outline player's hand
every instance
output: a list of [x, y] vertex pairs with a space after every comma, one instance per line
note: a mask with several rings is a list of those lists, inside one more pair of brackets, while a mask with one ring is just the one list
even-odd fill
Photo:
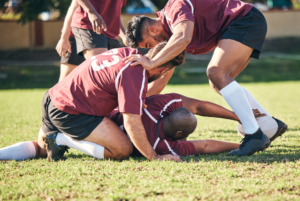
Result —
[[56, 50], [60, 57], [64, 56], [64, 58], [67, 50], [70, 54], [71, 52], [71, 45], [69, 40], [67, 39], [61, 38], [58, 42], [57, 47], [56, 45]]
[[262, 113], [257, 109], [252, 109], [253, 111], [253, 113], [255, 117], [256, 118], [264, 116], [268, 116], [266, 114]]
[[133, 54], [123, 59], [124, 62], [126, 63], [133, 62], [130, 64], [134, 66], [138, 65], [142, 65], [144, 69], [149, 70], [151, 70], [155, 68], [152, 63], [149, 59], [148, 57], [138, 54]]
[[162, 161], [167, 160], [175, 161], [178, 162], [182, 162], [182, 161], [179, 157], [169, 154], [165, 154], [167, 155], [157, 155], [157, 156], [154, 160]]
[[93, 31], [97, 33], [97, 34], [101, 34], [102, 32], [107, 30], [106, 24], [105, 23], [101, 16], [97, 13], [88, 13], [88, 16], [93, 28]]

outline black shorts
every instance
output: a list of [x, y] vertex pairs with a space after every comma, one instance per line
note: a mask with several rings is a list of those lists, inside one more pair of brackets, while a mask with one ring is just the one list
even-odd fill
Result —
[[72, 28], [76, 41], [77, 47], [77, 51], [78, 55], [83, 55], [83, 51], [88, 49], [103, 48], [107, 48], [108, 50], [121, 47], [118, 41], [118, 40], [111, 39], [106, 37], [104, 34], [100, 34], [100, 35], [94, 32], [93, 30], [76, 28]]
[[253, 7], [244, 17], [235, 20], [230, 23], [226, 28], [222, 30], [221, 40], [224, 39], [231, 39], [239, 42], [254, 49], [250, 57], [257, 59], [258, 59], [261, 52], [262, 47], [265, 40], [266, 35], [267, 31], [267, 23], [263, 15], [260, 11]]
[[61, 63], [64, 64], [68, 64], [77, 65], [77, 66], [82, 63], [86, 59], [82, 56], [77, 54], [77, 50], [75, 38], [71, 37], [69, 37], [69, 39], [71, 47], [71, 53], [67, 52], [66, 52], [65, 56], [62, 56], [61, 59]]
[[41, 104], [42, 112], [42, 129], [44, 133], [53, 132], [61, 132], [69, 136], [75, 140], [82, 140], [89, 136], [92, 131], [101, 123], [104, 117], [83, 114], [75, 115], [69, 114], [59, 110], [54, 106], [47, 91], [44, 96]]

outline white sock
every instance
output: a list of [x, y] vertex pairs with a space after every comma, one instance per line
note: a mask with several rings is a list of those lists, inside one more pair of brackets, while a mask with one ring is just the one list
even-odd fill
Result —
[[259, 127], [252, 111], [251, 107], [249, 103], [246, 95], [242, 87], [235, 81], [233, 81], [225, 87], [224, 88], [220, 90], [220, 92], [228, 104], [239, 118], [242, 123], [243, 126], [246, 134], [254, 134], [259, 128]]
[[85, 141], [76, 141], [72, 139], [72, 138], [62, 133], [58, 133], [56, 140], [57, 145], [63, 145], [76, 149], [85, 153], [96, 158], [100, 159], [104, 159], [104, 147], [100, 145], [91, 142]]
[[249, 91], [244, 88], [243, 89], [247, 97], [249, 103], [252, 109], [257, 109], [262, 113], [266, 114], [268, 117], [272, 117], [258, 102], [251, 94]]
[[36, 155], [36, 149], [34, 144], [30, 141], [25, 141], [27, 142], [20, 142], [16, 144], [0, 149], [0, 160], [17, 160], [15, 161], [22, 160], [31, 159], [35, 157]]

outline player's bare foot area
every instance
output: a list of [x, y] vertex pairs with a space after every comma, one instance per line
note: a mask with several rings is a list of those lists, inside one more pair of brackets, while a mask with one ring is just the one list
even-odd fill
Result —
[[66, 160], [67, 158], [63, 156], [66, 151], [68, 152], [68, 147], [66, 146], [59, 146], [56, 144], [56, 140], [57, 132], [52, 132], [50, 133], [45, 133], [43, 137], [43, 140], [45, 144], [45, 148], [47, 152], [47, 159], [49, 162], [53, 161]]
[[282, 135], [286, 132], [288, 127], [287, 126], [284, 122], [280, 121], [280, 120], [273, 117], [272, 118], [277, 122], [278, 126], [278, 129], [275, 135], [271, 138], [270, 139], [271, 143], [273, 141], [278, 137]]

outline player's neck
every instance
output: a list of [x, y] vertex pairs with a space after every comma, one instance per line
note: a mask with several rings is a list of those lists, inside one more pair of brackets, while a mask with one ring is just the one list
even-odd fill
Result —
[[166, 137], [171, 138], [171, 135], [168, 133], [170, 132], [169, 125], [169, 121], [168, 117], [169, 116], [163, 118], [163, 132]]

